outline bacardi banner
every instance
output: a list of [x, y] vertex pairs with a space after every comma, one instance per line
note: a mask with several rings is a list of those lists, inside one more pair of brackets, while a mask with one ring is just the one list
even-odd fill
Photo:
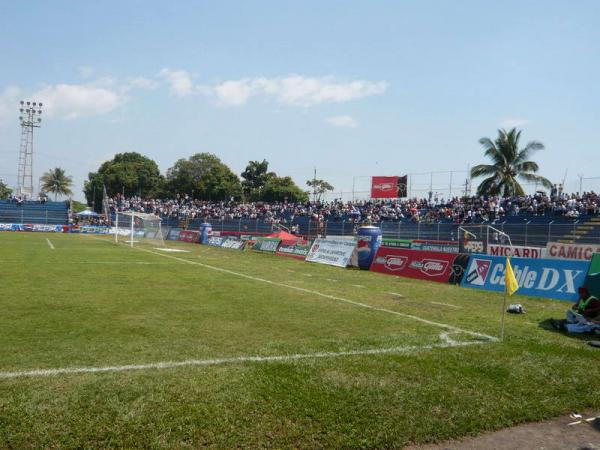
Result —
[[396, 176], [387, 177], [383, 176], [372, 177], [371, 198], [401, 198], [407, 196], [407, 176], [400, 177]]
[[197, 243], [199, 242], [200, 232], [198, 231], [185, 230], [181, 230], [178, 236], [178, 241], [181, 241], [193, 243]]
[[[590, 263], [586, 261], [521, 258], [511, 259], [511, 264], [519, 285], [517, 294], [573, 301], [578, 299], [578, 290], [584, 283]], [[506, 257], [480, 255], [473, 255], [470, 259], [467, 271], [460, 286], [502, 292], [505, 288], [505, 269]]]
[[352, 239], [332, 239], [316, 238], [309, 251], [305, 260], [309, 262], [314, 262], [324, 264], [332, 265], [345, 268], [349, 263], [351, 257], [357, 243]]
[[546, 248], [536, 247], [515, 246], [513, 247], [505, 245], [488, 244], [488, 254], [495, 256], [512, 256], [522, 258], [535, 258], [533, 259], [544, 258], [546, 255]]
[[371, 266], [372, 271], [406, 277], [445, 283], [450, 282], [455, 283], [459, 283], [461, 279], [468, 260], [468, 255], [459, 255], [442, 252], [431, 252], [418, 250], [380, 247]]
[[594, 253], [600, 253], [600, 244], [566, 244], [555, 242], [549, 242], [547, 245], [547, 255], [549, 258], [566, 259], [591, 260]]
[[282, 239], [274, 238], [258, 238], [253, 246], [253, 250], [257, 250], [259, 251], [272, 253], [276, 252], [279, 245]]

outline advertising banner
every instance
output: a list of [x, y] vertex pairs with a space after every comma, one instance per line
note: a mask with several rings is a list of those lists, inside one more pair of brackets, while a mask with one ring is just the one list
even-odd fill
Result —
[[0, 231], [19, 231], [19, 226], [18, 224], [4, 223], [0, 223]]
[[95, 234], [107, 234], [110, 232], [110, 228], [106, 226], [79, 225], [81, 226], [75, 226], [71, 227], [70, 232], [72, 233]]
[[61, 233], [69, 230], [67, 225], [58, 225], [36, 224], [18, 224], [2, 223], [0, 226], [0, 231], [11, 231], [34, 232], [56, 232]]
[[279, 247], [277, 251], [277, 255], [295, 257], [295, 258], [304, 260], [308, 254], [310, 250], [311, 246], [310, 241], [302, 240], [295, 243], [282, 243]]
[[465, 239], [460, 241], [460, 252], [463, 253], [474, 254], [472, 253], [482, 254], [486, 254], [486, 249], [484, 241], [478, 240]]
[[[517, 294], [557, 299], [561, 300], [574, 301], [578, 299], [578, 288], [584, 284], [589, 265], [589, 261], [566, 261], [546, 259], [520, 258], [514, 258], [511, 262], [519, 287]], [[460, 286], [466, 287], [501, 292], [505, 290], [505, 257], [475, 255], [470, 258], [468, 267]]]
[[534, 247], [516, 246], [512, 247], [505, 245], [501, 245], [489, 244], [487, 253], [493, 256], [512, 256], [520, 258], [535, 258], [533, 259], [544, 258], [546, 255], [546, 249], [539, 247]]
[[547, 254], [548, 258], [565, 259], [591, 260], [594, 253], [600, 253], [600, 244], [566, 244], [555, 242], [548, 242], [547, 247]]
[[398, 198], [398, 181], [399, 177], [395, 176], [390, 177], [380, 176], [372, 177], [371, 198]]
[[434, 252], [459, 253], [459, 246], [458, 242], [450, 241], [423, 240], [422, 240], [413, 240], [411, 243], [410, 248], [416, 250], [420, 250]]
[[272, 253], [276, 252], [279, 245], [282, 239], [274, 238], [257, 238], [255, 245], [254, 243], [253, 249], [259, 251]]
[[225, 237], [216, 236], [212, 236], [208, 238], [208, 240], [207, 245], [217, 247], [221, 247], [223, 243], [227, 238]]
[[356, 244], [355, 240], [345, 239], [331, 239], [317, 238], [313, 243], [307, 255], [305, 260], [309, 262], [313, 262], [341, 267], [346, 267], [349, 263]]
[[412, 241], [410, 240], [396, 239], [390, 239], [384, 238], [381, 245], [384, 247], [393, 248], [411, 248], [411, 245]]
[[170, 229], [167, 236], [167, 240], [178, 240], [179, 235], [181, 231], [181, 229], [177, 228], [173, 228], [171, 229]]
[[193, 243], [197, 243], [199, 242], [200, 232], [198, 231], [185, 230], [181, 230], [178, 236], [177, 240], [180, 241]]
[[246, 243], [245, 241], [239, 240], [232, 237], [226, 237], [221, 246], [223, 248], [227, 248], [237, 250], [243, 250]]
[[417, 250], [380, 247], [371, 266], [372, 271], [406, 277], [445, 283], [450, 282], [455, 283], [460, 282], [460, 278], [464, 272], [464, 268], [468, 259], [468, 255], [458, 255], [445, 252], [432, 252]]
[[585, 285], [589, 290], [591, 295], [600, 298], [600, 253], [595, 253], [592, 258], [590, 264], [589, 270], [585, 281]]

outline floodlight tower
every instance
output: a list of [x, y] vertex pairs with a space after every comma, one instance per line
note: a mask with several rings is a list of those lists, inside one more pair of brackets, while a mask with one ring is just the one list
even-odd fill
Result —
[[17, 194], [22, 196], [29, 197], [33, 196], [33, 151], [34, 147], [33, 134], [34, 128], [39, 128], [41, 125], [42, 103], [26, 101], [20, 101], [20, 124], [22, 129], [20, 147], [18, 172], [17, 183]]

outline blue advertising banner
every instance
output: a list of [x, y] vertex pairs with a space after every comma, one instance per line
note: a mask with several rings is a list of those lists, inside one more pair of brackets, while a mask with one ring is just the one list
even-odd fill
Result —
[[[562, 260], [519, 258], [512, 258], [511, 263], [519, 285], [517, 294], [571, 301], [578, 301], [578, 288], [584, 284], [589, 266], [589, 261]], [[505, 288], [505, 266], [506, 258], [500, 257], [478, 255], [471, 258], [461, 283], [463, 287], [503, 292]]]
[[169, 232], [167, 236], [167, 239], [170, 240], [174, 240], [174, 241], [178, 240], [179, 236], [179, 235], [182, 230], [178, 228], [172, 228]]

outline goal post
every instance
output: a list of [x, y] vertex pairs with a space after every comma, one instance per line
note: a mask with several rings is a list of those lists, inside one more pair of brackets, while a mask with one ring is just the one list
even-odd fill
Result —
[[115, 243], [124, 242], [132, 247], [136, 244], [148, 241], [163, 247], [165, 246], [163, 231], [160, 217], [153, 214], [142, 213], [130, 211], [131, 212], [117, 212], [115, 215], [114, 226], [112, 230], [114, 234]]

